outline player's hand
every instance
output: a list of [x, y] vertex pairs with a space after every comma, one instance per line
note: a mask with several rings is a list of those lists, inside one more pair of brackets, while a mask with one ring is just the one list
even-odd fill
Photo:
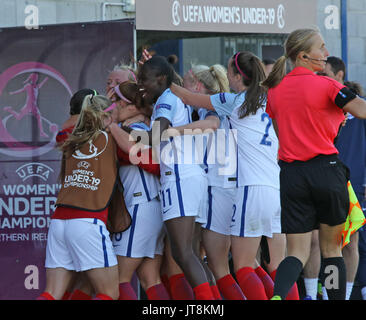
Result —
[[114, 88], [112, 87], [113, 88], [109, 89], [106, 95], [106, 97], [112, 101], [112, 102], [116, 102], [114, 101], [116, 100]]
[[345, 126], [348, 119], [348, 113], [345, 113], [345, 117], [341, 124], [342, 128], [343, 127]]
[[109, 115], [105, 115], [103, 118], [103, 120], [105, 131], [110, 132], [109, 127], [113, 122], [114, 122], [112, 117]]
[[146, 50], [148, 49], [144, 49], [142, 53], [142, 56], [138, 62], [140, 66], [144, 64], [147, 61], [152, 58], [151, 54]]
[[141, 114], [139, 114], [135, 116], [125, 120], [122, 124], [124, 126], [128, 126], [134, 123], [139, 122], [144, 122], [145, 120], [145, 115]]

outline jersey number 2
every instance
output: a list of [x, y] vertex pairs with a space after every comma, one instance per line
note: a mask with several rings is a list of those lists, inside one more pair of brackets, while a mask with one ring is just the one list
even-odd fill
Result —
[[262, 123], [263, 121], [267, 120], [268, 122], [265, 129], [265, 133], [262, 138], [260, 144], [266, 145], [267, 146], [271, 146], [272, 142], [268, 140], [267, 139], [269, 134], [269, 130], [272, 123], [272, 121], [268, 114], [267, 113], [263, 113], [261, 117], [261, 118]]

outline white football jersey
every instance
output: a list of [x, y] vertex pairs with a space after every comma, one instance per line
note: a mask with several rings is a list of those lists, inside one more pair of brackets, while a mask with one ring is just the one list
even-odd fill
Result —
[[238, 173], [237, 160], [238, 162], [237, 153], [237, 144], [235, 130], [234, 131], [227, 116], [219, 116], [216, 112], [201, 108], [198, 112], [200, 120], [204, 120], [207, 116], [216, 115], [220, 120], [220, 125], [217, 131], [209, 135], [207, 148], [205, 152], [204, 162], [206, 166], [207, 177], [209, 186], [215, 186], [225, 188], [235, 188], [237, 185]]
[[[161, 141], [159, 148], [161, 183], [168, 181], [173, 181], [204, 174], [203, 169], [195, 158], [196, 158], [196, 153], [194, 139], [193, 135], [188, 135], [184, 136], [179, 136], [169, 139], [169, 141]], [[172, 127], [175, 127], [185, 125], [191, 122], [191, 116], [190, 111], [177, 96], [174, 95], [168, 87], [162, 94], [155, 103], [151, 119], [151, 129], [155, 120], [155, 119], [163, 117], [169, 120]]]
[[265, 111], [265, 102], [255, 115], [250, 115], [240, 119], [238, 112], [245, 99], [245, 92], [237, 94], [231, 93], [222, 93], [211, 96], [211, 102], [219, 116], [229, 116], [231, 127], [237, 130], [238, 156], [238, 186], [263, 185], [279, 188], [279, 173], [280, 169], [277, 162], [278, 146], [278, 140], [272, 125], [272, 121]]
[[[148, 202], [157, 197], [160, 189], [160, 184], [158, 176], [152, 174], [145, 171], [136, 165], [122, 165], [119, 169], [119, 174], [124, 190], [124, 196], [127, 207], [134, 205]], [[129, 127], [135, 130], [143, 130], [148, 131], [149, 127], [144, 123], [140, 122], [129, 125]]]

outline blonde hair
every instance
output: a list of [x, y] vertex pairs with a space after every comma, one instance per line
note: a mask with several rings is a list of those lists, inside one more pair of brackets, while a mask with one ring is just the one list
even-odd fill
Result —
[[128, 80], [135, 81], [136, 83], [136, 76], [137, 72], [136, 71], [132, 66], [130, 63], [129, 65], [122, 63], [124, 62], [119, 62], [121, 63], [114, 66], [112, 71], [129, 71], [129, 75]]
[[298, 29], [290, 33], [288, 37], [285, 42], [285, 54], [278, 59], [275, 63], [271, 72], [265, 81], [263, 81], [262, 86], [269, 88], [273, 88], [279, 84], [286, 74], [286, 61], [289, 59], [294, 66], [298, 55], [302, 51], [306, 52], [306, 53], [310, 52], [311, 48], [313, 44], [313, 37], [321, 33], [317, 27], [312, 28]]
[[74, 152], [82, 147], [86, 143], [90, 141], [94, 141], [98, 136], [103, 129], [104, 131], [104, 119], [110, 116], [110, 112], [104, 112], [104, 109], [108, 108], [111, 104], [111, 102], [107, 97], [100, 95], [93, 96], [95, 95], [90, 94], [84, 98], [80, 114], [76, 125], [74, 129], [66, 141], [62, 144], [60, 148], [64, 153], [65, 157], [70, 157]]
[[219, 93], [224, 92], [230, 92], [229, 83], [227, 76], [226, 68], [219, 64], [216, 64], [210, 67], [203, 65], [193, 65], [191, 69], [192, 75], [193, 80], [201, 82], [204, 86], [209, 92], [211, 94]]

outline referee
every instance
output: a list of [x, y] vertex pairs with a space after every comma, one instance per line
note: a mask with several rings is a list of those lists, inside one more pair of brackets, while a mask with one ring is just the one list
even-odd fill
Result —
[[[273, 299], [277, 300], [284, 299], [299, 275], [309, 256], [312, 230], [319, 229], [320, 250], [324, 259], [325, 271], [339, 277], [332, 287], [327, 288], [329, 300], [344, 300], [346, 289], [346, 270], [341, 250], [341, 235], [349, 208], [349, 198], [347, 188], [349, 177], [349, 169], [338, 159], [338, 151], [333, 144], [341, 123], [344, 119], [344, 112], [348, 112], [359, 118], [366, 118], [366, 102], [357, 96], [343, 85], [329, 77], [319, 77], [315, 73], [323, 70], [329, 53], [320, 32], [315, 29], [300, 29], [292, 32], [285, 43], [285, 55], [277, 60], [272, 71], [262, 85], [268, 88], [267, 112], [272, 119], [279, 139], [280, 188], [282, 209], [281, 216], [282, 232], [287, 234], [288, 255], [280, 264], [276, 274]], [[286, 75], [286, 60], [290, 60], [294, 67], [292, 71]]]

